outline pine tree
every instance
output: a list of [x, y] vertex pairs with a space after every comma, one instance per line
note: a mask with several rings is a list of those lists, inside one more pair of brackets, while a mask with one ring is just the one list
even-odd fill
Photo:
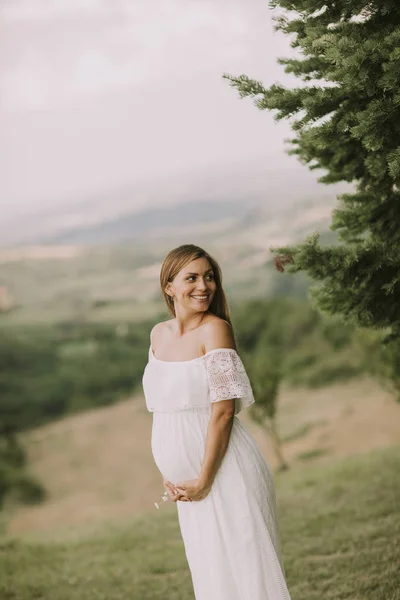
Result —
[[281, 58], [277, 61], [303, 82], [297, 89], [289, 89], [277, 84], [267, 87], [245, 75], [238, 76], [224, 75], [243, 97], [253, 97], [259, 110], [275, 110], [274, 120], [290, 118], [295, 136], [288, 151], [311, 169], [324, 169], [326, 173], [317, 180], [325, 185], [341, 181], [354, 182], [354, 193], [339, 194], [337, 208], [333, 211], [331, 228], [338, 232], [339, 244], [331, 247], [320, 245], [318, 232], [310, 236], [302, 243], [273, 249], [278, 270], [282, 270], [287, 262], [289, 272], [305, 271], [318, 283], [310, 291], [320, 309], [329, 314], [339, 314], [348, 322], [381, 330], [386, 334], [386, 342], [400, 338], [400, 15], [400, 3], [396, 0], [334, 0], [328, 3], [320, 0], [271, 0], [270, 7], [288, 10], [275, 19], [276, 29], [292, 37], [291, 45], [300, 51], [299, 58]]

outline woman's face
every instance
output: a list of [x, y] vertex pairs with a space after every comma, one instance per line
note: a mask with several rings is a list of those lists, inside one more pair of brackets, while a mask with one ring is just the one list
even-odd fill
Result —
[[216, 284], [212, 267], [206, 258], [202, 257], [194, 260], [188, 264], [178, 272], [173, 281], [167, 285], [166, 291], [170, 296], [174, 296], [175, 307], [178, 304], [187, 309], [194, 311], [207, 311], [216, 292]]

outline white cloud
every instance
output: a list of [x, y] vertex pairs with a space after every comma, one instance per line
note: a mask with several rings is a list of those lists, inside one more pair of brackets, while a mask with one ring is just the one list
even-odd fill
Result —
[[65, 17], [77, 14], [82, 15], [84, 12], [109, 14], [113, 7], [113, 3], [106, 0], [53, 0], [50, 2], [47, 0], [9, 0], [2, 4], [1, 11], [2, 17], [6, 19], [10, 22], [33, 21], [48, 21], [60, 17]]
[[236, 59], [245, 54], [250, 29], [247, 12], [238, 6], [228, 9], [219, 3], [205, 0], [194, 2], [179, 0], [153, 0], [149, 4], [138, 0], [119, 3], [66, 0], [50, 3], [37, 1], [29, 3], [20, 1], [15, 6], [6, 4], [5, 17], [15, 28], [22, 19], [30, 21], [30, 30], [24, 42], [29, 45], [29, 52], [20, 52], [16, 38], [11, 37], [5, 50], [14, 60], [0, 71], [1, 98], [4, 110], [46, 109], [82, 101], [87, 96], [126, 89], [169, 77], [184, 77], [186, 71], [197, 72], [207, 70], [218, 74], [229, 59]]
[[207, 180], [212, 169], [215, 173], [210, 188], [227, 190], [227, 174], [232, 169], [237, 178], [238, 165], [242, 162], [244, 181], [254, 156], [257, 160], [259, 174], [268, 165], [280, 166], [288, 161], [283, 150], [283, 139], [289, 135], [286, 124], [275, 125], [272, 114], [258, 112], [249, 101], [239, 101], [236, 93], [221, 76], [225, 72], [237, 74], [245, 72], [268, 83], [284, 80], [283, 68], [276, 64], [276, 57], [290, 53], [289, 42], [272, 32], [271, 12], [265, 0], [71, 0], [3, 0], [0, 10], [3, 32], [0, 41], [0, 195], [10, 214], [27, 207], [51, 206], [100, 191], [127, 188], [141, 180], [144, 194], [149, 181], [160, 189], [159, 197], [169, 199], [166, 181], [186, 181], [185, 189], [193, 189], [193, 197], [201, 193], [199, 180]]

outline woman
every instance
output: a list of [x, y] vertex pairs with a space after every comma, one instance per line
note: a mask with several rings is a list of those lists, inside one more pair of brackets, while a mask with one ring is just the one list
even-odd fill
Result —
[[271, 471], [254, 439], [236, 415], [254, 401], [251, 384], [237, 351], [219, 265], [209, 254], [199, 247], [188, 244], [171, 250], [162, 264], [160, 276], [161, 290], [173, 318], [155, 325], [150, 334], [149, 360], [143, 375], [143, 386], [148, 410], [154, 413], [151, 444], [154, 460], [162, 475], [165, 489], [177, 506], [180, 527], [193, 584], [196, 600], [290, 600], [281, 555], [274, 486]]

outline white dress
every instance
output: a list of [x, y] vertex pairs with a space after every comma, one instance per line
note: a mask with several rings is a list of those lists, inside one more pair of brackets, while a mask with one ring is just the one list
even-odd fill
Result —
[[235, 417], [227, 449], [208, 495], [202, 501], [177, 502], [178, 517], [196, 600], [290, 600], [281, 553], [273, 478], [269, 467], [258, 445], [237, 415], [241, 410], [254, 402], [253, 392], [246, 371], [236, 350], [225, 348], [212, 350], [201, 357], [185, 361], [164, 361], [156, 358], [150, 345], [149, 358], [142, 379], [147, 409], [153, 413], [151, 448], [158, 470], [174, 484], [199, 477], [204, 454], [208, 423], [211, 412], [211, 403], [225, 399], [236, 398]]

